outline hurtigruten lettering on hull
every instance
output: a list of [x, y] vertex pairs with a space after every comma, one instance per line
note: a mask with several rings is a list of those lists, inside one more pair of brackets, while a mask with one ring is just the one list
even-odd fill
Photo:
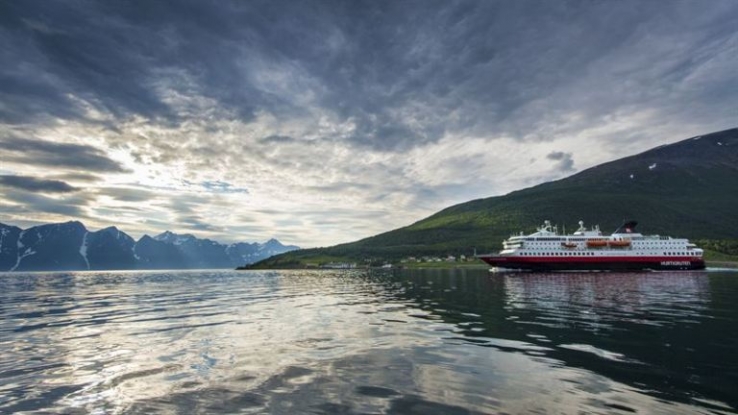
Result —
[[635, 231], [637, 222], [633, 221], [624, 224], [609, 236], [603, 235], [598, 225], [588, 230], [580, 220], [578, 230], [571, 235], [560, 235], [548, 220], [543, 225], [530, 235], [521, 234], [512, 236], [503, 242], [503, 250], [496, 254], [481, 255], [477, 257], [496, 268], [538, 271], [613, 270], [696, 270], [705, 268], [702, 249], [691, 243], [686, 239], [655, 235], [643, 235]]

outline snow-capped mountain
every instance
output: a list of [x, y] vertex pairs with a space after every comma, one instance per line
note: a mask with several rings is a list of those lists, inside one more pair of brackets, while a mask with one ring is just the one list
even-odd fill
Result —
[[239, 243], [226, 245], [207, 239], [201, 239], [189, 234], [180, 235], [168, 231], [154, 237], [144, 235], [138, 242], [114, 226], [90, 233], [80, 221], [36, 226], [25, 230], [0, 223], [0, 271], [100, 270], [216, 268], [231, 268], [255, 262], [275, 254], [297, 249], [299, 247], [282, 245], [279, 241], [272, 239], [263, 244], [257, 243]]
[[226, 252], [232, 262], [243, 264], [251, 264], [278, 254], [300, 249], [298, 246], [281, 244], [277, 239], [271, 239], [264, 244], [254, 243], [237, 243], [226, 246]]

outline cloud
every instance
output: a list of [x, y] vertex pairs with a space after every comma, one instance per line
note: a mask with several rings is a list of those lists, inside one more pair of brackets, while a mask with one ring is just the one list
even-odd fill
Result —
[[572, 153], [567, 153], [559, 151], [555, 151], [546, 155], [546, 158], [550, 160], [557, 161], [557, 167], [560, 171], [565, 172], [570, 172], [575, 171], [573, 157]]
[[96, 189], [99, 194], [108, 196], [118, 201], [125, 202], [146, 202], [157, 198], [157, 194], [145, 189], [130, 187], [104, 187]]
[[202, 217], [198, 215], [190, 215], [188, 216], [181, 216], [177, 217], [179, 226], [184, 229], [199, 231], [222, 231], [223, 229], [217, 226], [215, 226], [209, 223]]
[[230, 183], [218, 180], [213, 181], [205, 181], [200, 184], [207, 190], [211, 191], [223, 193], [249, 193], [247, 188], [240, 187], [234, 186]]
[[49, 141], [28, 139], [15, 137], [0, 138], [0, 150], [6, 152], [3, 156], [5, 161], [23, 164], [28, 164], [53, 168], [67, 168], [86, 171], [114, 173], [127, 171], [121, 164], [108, 157], [105, 152], [93, 146], [81, 144], [60, 143]]
[[275, 135], [272, 135], [258, 139], [258, 143], [266, 145], [271, 145], [289, 143], [293, 143], [297, 141], [294, 137]]
[[26, 191], [48, 193], [66, 193], [75, 192], [79, 190], [65, 182], [57, 180], [40, 179], [35, 177], [15, 175], [0, 175], [0, 186], [4, 186]]
[[[229, 232], [243, 232], [243, 238], [265, 239], [279, 234], [295, 238], [303, 246], [341, 242], [403, 226], [454, 203], [501, 194], [685, 137], [734, 127], [738, 76], [738, 5], [732, 1], [715, 0], [708, 8], [692, 2], [676, 2], [669, 7], [647, 2], [508, 3], [479, 1], [319, 2], [162, 1], [139, 4], [75, 1], [44, 2], [33, 0], [3, 4], [0, 20], [0, 100], [1, 174], [60, 180], [99, 198], [94, 206], [80, 205], [99, 221], [125, 220], [137, 232], [158, 233], [174, 224], [207, 233], [216, 240], [235, 239]], [[130, 215], [133, 203], [149, 221]]]
[[50, 197], [25, 191], [19, 191], [12, 189], [6, 189], [3, 193], [3, 198], [8, 201], [14, 202], [23, 206], [22, 212], [32, 215], [51, 214], [60, 215], [64, 217], [80, 218], [84, 218], [88, 217], [85, 207], [90, 204], [92, 198], [86, 195], [80, 194], [74, 196], [60, 197]]
[[98, 182], [104, 180], [102, 176], [87, 173], [75, 172], [70, 172], [72, 173], [67, 173], [56, 176], [55, 175], [55, 179], [64, 180], [68, 180], [74, 182], [78, 182], [93, 183]]

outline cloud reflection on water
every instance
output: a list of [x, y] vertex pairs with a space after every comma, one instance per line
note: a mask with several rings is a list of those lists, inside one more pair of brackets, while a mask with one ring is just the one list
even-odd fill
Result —
[[[4, 275], [0, 280], [0, 328], [5, 352], [1, 361], [0, 411], [48, 411], [64, 413], [305, 413], [446, 413], [619, 411], [644, 410], [654, 413], [701, 412], [734, 404], [717, 374], [708, 373], [724, 339], [711, 319], [724, 311], [714, 308], [716, 298], [706, 274], [623, 274], [489, 275], [485, 272], [456, 270], [368, 274], [361, 272], [149, 272]], [[717, 337], [713, 343], [687, 337], [697, 329]], [[736, 367], [730, 357], [719, 362], [730, 371]]]

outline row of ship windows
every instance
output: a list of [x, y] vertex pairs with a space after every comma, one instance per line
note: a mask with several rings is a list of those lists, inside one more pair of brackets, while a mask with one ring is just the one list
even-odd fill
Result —
[[[646, 246], [660, 246], [658, 247], [678, 245], [676, 242], [666, 242], [668, 243], [660, 242], [634, 242], [633, 245]], [[546, 243], [542, 243], [527, 243], [526, 246], [551, 246], [557, 244]], [[508, 243], [509, 246], [520, 246], [520, 243]], [[603, 239], [598, 241], [608, 241]]]
[[[539, 243], [552, 242], [559, 242], [564, 241], [571, 242], [594, 241], [606, 241], [611, 239], [605, 237], [601, 238], [558, 238], [554, 237], [548, 238], [543, 237], [541, 238], [528, 238], [521, 240], [520, 239], [513, 241], [512, 239], [510, 243], [518, 243], [524, 241], [528, 243], [535, 241]], [[645, 241], [640, 238], [625, 238], [631, 240], [637, 243], [646, 244], [676, 244], [680, 242], [676, 241], [669, 241], [668, 239], [662, 238], [657, 242], [655, 241]]]
[[[559, 256], [591, 256], [595, 254], [594, 252], [543, 252], [542, 254], [546, 255]], [[541, 255], [538, 253], [524, 252], [519, 253], [524, 256], [536, 256]]]
[[[550, 246], [546, 247], [532, 247], [526, 246], [525, 249], [532, 250], [549, 250], [553, 248], [555, 248]], [[509, 249], [522, 248], [519, 246], [509, 246], [508, 244], [507, 248]], [[656, 249], [660, 247], [655, 247]], [[650, 249], [655, 249], [653, 248], [652, 248]]]
[[[525, 256], [537, 256], [541, 254], [555, 256], [591, 256], [596, 254], [593, 252], [545, 252], [541, 253], [525, 252], [520, 252], [520, 255]], [[693, 252], [664, 252], [663, 254], [666, 256], [698, 256], [698, 254]]]

